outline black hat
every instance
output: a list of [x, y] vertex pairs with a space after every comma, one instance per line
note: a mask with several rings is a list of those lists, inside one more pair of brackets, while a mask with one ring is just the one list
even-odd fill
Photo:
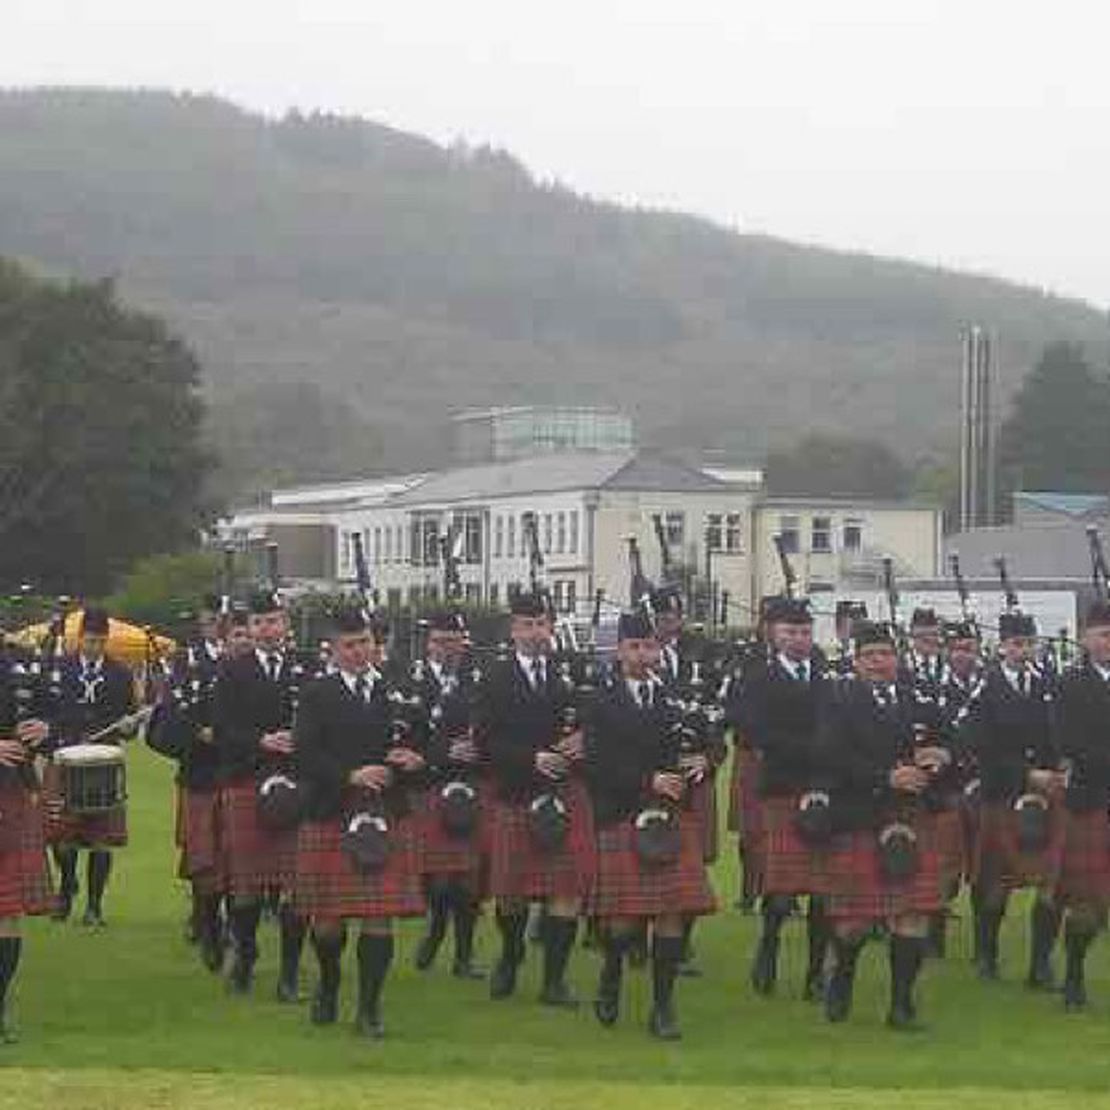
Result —
[[853, 637], [857, 650], [870, 645], [884, 644], [894, 647], [895, 641], [894, 633], [889, 624], [877, 621], [860, 621], [853, 628]]
[[428, 631], [443, 632], [466, 632], [465, 616], [460, 610], [445, 608], [435, 610], [426, 616], [425, 621]]
[[548, 610], [545, 599], [539, 592], [522, 590], [517, 592], [512, 596], [510, 604], [510, 611], [513, 616], [538, 618], [547, 615]]
[[642, 640], [655, 638], [656, 633], [651, 621], [646, 614], [639, 612], [621, 612], [618, 623], [618, 640], [624, 640], [631, 639]]
[[931, 608], [918, 608], [913, 611], [910, 624], [911, 630], [920, 629], [934, 629], [940, 627], [940, 621], [935, 611]]
[[279, 594], [273, 589], [263, 587], [255, 590], [250, 596], [248, 603], [249, 612], [254, 615], [263, 615], [275, 612], [283, 609], [283, 605]]
[[681, 593], [677, 587], [668, 585], [651, 590], [650, 599], [653, 611], [657, 614], [668, 613], [681, 616], [683, 612], [683, 603]]
[[1037, 633], [1035, 620], [1032, 616], [1018, 612], [1002, 614], [999, 621], [999, 631], [1000, 639], [1035, 637]]
[[841, 600], [836, 603], [835, 612], [835, 621], [857, 621], [866, 620], [868, 616], [867, 604], [863, 602], [852, 600]]
[[767, 604], [764, 610], [764, 620], [769, 623], [802, 624], [808, 625], [814, 623], [808, 599], [799, 599], [782, 596], [767, 599]]
[[946, 641], [950, 642], [964, 640], [979, 640], [979, 631], [974, 622], [970, 620], [946, 621], [943, 626], [943, 634]]
[[1110, 601], [1099, 599], [1091, 603], [1086, 612], [1085, 619], [1085, 628], [1102, 627], [1110, 625]]
[[363, 633], [369, 628], [365, 613], [358, 607], [346, 607], [337, 611], [333, 616], [332, 623], [335, 633], [339, 635], [351, 635]]
[[95, 607], [89, 607], [84, 610], [81, 621], [80, 635], [106, 636], [109, 634], [109, 618], [107, 612], [103, 609]]

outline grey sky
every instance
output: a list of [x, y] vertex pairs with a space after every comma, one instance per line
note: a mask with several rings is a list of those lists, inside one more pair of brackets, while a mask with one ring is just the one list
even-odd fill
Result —
[[569, 0], [557, 4], [504, 0], [3, 0], [0, 80], [5, 84], [140, 84], [215, 91], [256, 109], [319, 108], [362, 114], [446, 141], [458, 136], [507, 147], [537, 172], [591, 194], [699, 212], [745, 230], [987, 271], [1110, 305], [1110, 63], [1110, 8], [1097, 0], [1064, 0], [1038, 5], [1012, 0]]

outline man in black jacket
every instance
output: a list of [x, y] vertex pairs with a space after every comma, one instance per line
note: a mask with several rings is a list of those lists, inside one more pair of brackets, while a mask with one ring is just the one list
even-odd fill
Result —
[[1059, 929], [1060, 911], [1053, 898], [1062, 848], [1063, 824], [1060, 803], [1065, 783], [1054, 725], [1055, 680], [1034, 666], [1036, 627], [1033, 618], [1017, 612], [1004, 614], [1000, 621], [1000, 660], [987, 668], [982, 684], [958, 716], [957, 741], [972, 752], [980, 773], [980, 814], [974, 897], [977, 909], [978, 973], [984, 981], [998, 978], [998, 940], [1010, 891], [1031, 887], [1036, 893], [1031, 915], [1031, 948], [1027, 985], [1038, 990], [1052, 987], [1051, 951]]
[[[653, 1005], [649, 1025], [651, 1034], [672, 1041], [680, 1037], [673, 1002], [674, 983], [682, 955], [684, 923], [714, 910], [715, 902], [707, 878], [697, 817], [690, 805], [690, 789], [706, 772], [681, 763], [681, 717], [654, 671], [659, 659], [659, 645], [649, 621], [641, 614], [624, 614], [620, 620], [618, 654], [621, 670], [600, 691], [589, 718], [586, 764], [598, 838], [598, 868], [592, 908], [602, 925], [604, 959], [594, 1011], [604, 1026], [618, 1020], [623, 958], [636, 939], [637, 927], [653, 925]], [[644, 853], [636, 838], [652, 836], [643, 827], [649, 818], [664, 825], [677, 843], [661, 857]]]
[[1060, 753], [1068, 763], [1069, 771], [1064, 806], [1064, 834], [1058, 898], [1065, 910], [1066, 972], [1063, 1003], [1068, 1010], [1083, 1009], [1087, 1000], [1084, 971], [1087, 951], [1096, 934], [1105, 927], [1110, 894], [1110, 831], [1107, 814], [1110, 801], [1110, 603], [1102, 600], [1093, 603], [1086, 614], [1084, 637], [1084, 659], [1064, 676], [1058, 700]]
[[[133, 713], [136, 707], [135, 681], [129, 667], [105, 655], [109, 634], [109, 618], [105, 611], [90, 607], [82, 613], [77, 654], [65, 657], [61, 668], [58, 703], [52, 707], [51, 751], [89, 742], [90, 736]], [[48, 768], [47, 786], [50, 837], [60, 874], [60, 899], [55, 917], [60, 920], [68, 918], [77, 889], [78, 849], [88, 848], [87, 881], [87, 902], [82, 924], [104, 926], [102, 902], [112, 865], [112, 850], [127, 844], [126, 810], [122, 805], [103, 814], [75, 814], [66, 812], [60, 790], [60, 769], [56, 764]], [[98, 742], [118, 743], [122, 736], [117, 735]]]
[[[491, 998], [504, 999], [515, 991], [517, 972], [523, 956], [528, 902], [545, 901], [547, 910], [543, 922], [544, 974], [540, 1000], [544, 1005], [573, 1008], [577, 1004], [564, 979], [577, 928], [577, 917], [592, 884], [596, 852], [588, 795], [580, 774], [584, 748], [582, 729], [568, 719], [575, 695], [551, 664], [552, 624], [544, 597], [522, 592], [513, 598], [510, 631], [513, 654], [493, 665], [481, 689], [478, 738], [488, 764], [491, 788], [489, 823], [490, 862], [489, 892], [497, 901], [497, 918], [503, 950], [491, 977]], [[538, 836], [538, 824], [546, 820], [553, 836]]]
[[[319, 964], [319, 979], [310, 1016], [316, 1025], [336, 1022], [345, 922], [359, 921], [357, 1033], [372, 1040], [384, 1036], [380, 995], [394, 955], [393, 918], [418, 916], [424, 912], [418, 833], [410, 799], [422, 787], [426, 758], [409, 742], [410, 732], [395, 727], [395, 713], [385, 679], [369, 664], [376, 647], [368, 622], [359, 611], [338, 614], [332, 640], [334, 671], [307, 686], [298, 714], [295, 734], [296, 768], [309, 794], [309, 811], [298, 833], [294, 895], [297, 910], [312, 921], [312, 938]], [[373, 834], [387, 839], [388, 849], [372, 863], [361, 859], [352, 841], [368, 823]]]
[[823, 896], [827, 893], [826, 846], [807, 843], [796, 829], [800, 797], [824, 784], [816, 761], [818, 712], [821, 701], [830, 695], [830, 683], [837, 681], [826, 676], [822, 659], [814, 649], [811, 614], [806, 600], [783, 597], [769, 600], [765, 609], [767, 635], [773, 650], [749, 669], [736, 709], [736, 722], [758, 757], [758, 791], [762, 811], [763, 905], [763, 929], [751, 973], [752, 986], [759, 994], [770, 995], [776, 983], [780, 930], [797, 896], [809, 895], [808, 928], [809, 954], [804, 991], [806, 999], [819, 998], [829, 933]]
[[[221, 877], [229, 900], [234, 958], [228, 985], [236, 994], [250, 991], [257, 954], [257, 932], [263, 898], [272, 892], [290, 890], [296, 852], [296, 828], [269, 829], [259, 818], [257, 794], [260, 782], [273, 774], [291, 771], [295, 749], [292, 726], [302, 686], [312, 673], [289, 646], [287, 617], [277, 593], [260, 589], [250, 598], [248, 623], [254, 650], [238, 658], [229, 658], [217, 681], [212, 714], [220, 790], [218, 805]], [[276, 995], [281, 1002], [296, 1002], [298, 995], [299, 963], [306, 925], [286, 900], [281, 909], [281, 966]]]

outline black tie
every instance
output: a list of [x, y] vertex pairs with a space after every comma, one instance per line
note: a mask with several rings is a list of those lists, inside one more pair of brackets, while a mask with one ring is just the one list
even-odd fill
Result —
[[532, 684], [535, 690], [540, 690], [543, 684], [544, 672], [542, 658], [536, 657], [533, 662]]
[[651, 685], [647, 682], [641, 682], [639, 685], [639, 700], [641, 709], [648, 709], [651, 705]]
[[278, 680], [281, 668], [281, 656], [276, 653], [271, 653], [267, 658], [269, 680], [276, 682]]
[[356, 676], [355, 687], [355, 691], [356, 697], [364, 702], [368, 701], [368, 681], [365, 674], [360, 674]]

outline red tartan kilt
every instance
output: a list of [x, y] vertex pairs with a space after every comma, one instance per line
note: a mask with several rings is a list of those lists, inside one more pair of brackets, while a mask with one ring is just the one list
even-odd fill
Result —
[[981, 805], [975, 871], [977, 878], [986, 878], [1006, 889], [1019, 889], [1024, 887], [1053, 888], [1059, 878], [1064, 842], [1064, 822], [1058, 805], [1049, 809], [1049, 838], [1047, 847], [1039, 853], [1022, 853], [1018, 841], [1018, 816], [1009, 803], [989, 802]]
[[416, 818], [421, 846], [421, 869], [423, 874], [431, 876], [463, 876], [478, 884], [483, 870], [483, 848], [485, 836], [484, 801], [485, 787], [480, 784], [475, 785], [479, 795], [478, 823], [469, 837], [452, 836], [445, 829], [442, 821], [440, 792], [443, 783], [430, 788], [423, 797], [415, 800], [418, 810]]
[[325, 821], [310, 821], [302, 824], [297, 835], [296, 871], [293, 889], [295, 907], [306, 917], [319, 921], [421, 916], [425, 912], [416, 817], [391, 820], [389, 855], [382, 870], [367, 875], [358, 871], [341, 845], [343, 819], [338, 817]]
[[957, 886], [966, 869], [965, 840], [962, 814], [956, 805], [933, 814], [942, 889], [946, 894]]
[[632, 818], [599, 830], [597, 838], [597, 872], [590, 913], [602, 918], [646, 918], [677, 914], [691, 917], [715, 913], [716, 904], [702, 857], [702, 839], [696, 822], [688, 811], [680, 818], [680, 855], [678, 861], [666, 866], [643, 866], [637, 853]]
[[729, 811], [727, 821], [728, 830], [739, 833], [742, 839], [746, 839], [758, 832], [760, 804], [757, 789], [758, 785], [759, 761], [757, 754], [749, 748], [737, 744], [734, 749], [730, 780]]
[[55, 907], [45, 844], [44, 816], [39, 799], [31, 795], [24, 787], [14, 783], [0, 786], [0, 919], [49, 914]]
[[795, 824], [798, 797], [791, 795], [775, 795], [761, 799], [762, 830], [758, 839], [757, 850], [762, 866], [762, 893], [772, 895], [829, 894], [829, 878], [828, 873], [830, 853], [828, 847], [817, 848], [809, 845], [798, 834]]
[[941, 909], [943, 904], [934, 815], [917, 815], [912, 823], [918, 838], [918, 868], [906, 881], [892, 882], [881, 873], [877, 832], [871, 828], [838, 834], [833, 839], [828, 865], [829, 889], [828, 905], [830, 917], [836, 922], [862, 927], [899, 917], [928, 915]]
[[180, 796], [184, 842], [182, 846], [180, 877], [191, 880], [194, 884], [208, 886], [210, 894], [216, 891], [218, 867], [220, 862], [218, 829], [219, 809], [219, 793], [215, 788], [205, 789], [183, 789]]
[[43, 778], [43, 799], [46, 809], [45, 829], [47, 842], [52, 845], [69, 845], [87, 848], [124, 847], [128, 841], [127, 815], [125, 806], [104, 813], [90, 814], [73, 814], [65, 811], [62, 772], [56, 764], [47, 764]]
[[569, 810], [570, 826], [564, 843], [558, 851], [548, 853], [540, 851], [534, 844], [529, 830], [527, 802], [510, 802], [495, 798], [488, 807], [489, 893], [493, 897], [531, 900], [547, 898], [584, 901], [590, 897], [596, 868], [596, 844], [587, 792], [581, 784], [570, 783], [562, 796]]
[[1065, 831], [1058, 891], [1063, 900], [1070, 904], [1106, 905], [1110, 900], [1110, 824], [1105, 809], [1082, 813], [1067, 813], [1064, 820]]
[[232, 896], [256, 897], [274, 889], [290, 890], [295, 871], [297, 855], [297, 829], [275, 832], [265, 828], [258, 820], [255, 781], [252, 777], [224, 784], [219, 790], [217, 836], [219, 851], [218, 881], [220, 889]]
[[703, 781], [691, 786], [689, 794], [688, 816], [694, 825], [702, 850], [702, 858], [705, 863], [714, 863], [718, 855], [718, 810], [716, 794], [716, 778], [712, 769]]

